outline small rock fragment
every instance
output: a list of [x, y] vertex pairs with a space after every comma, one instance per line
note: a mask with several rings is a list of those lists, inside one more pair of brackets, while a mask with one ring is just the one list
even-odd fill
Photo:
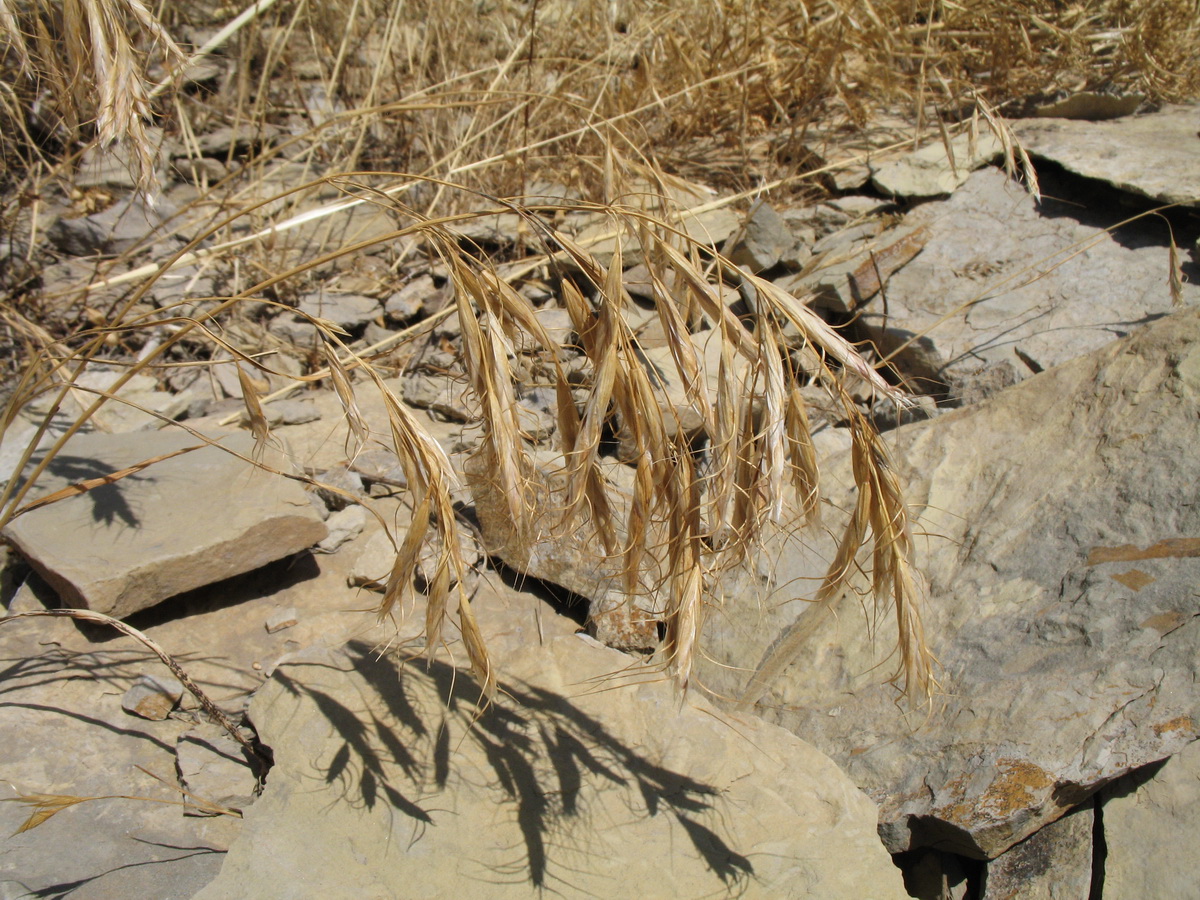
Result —
[[191, 795], [183, 813], [189, 816], [210, 816], [220, 814], [217, 810], [199, 804], [195, 801], [204, 801], [229, 809], [242, 810], [252, 803], [259, 789], [259, 783], [254, 771], [247, 762], [242, 746], [217, 725], [204, 724], [181, 735], [176, 744], [176, 767], [181, 784]]
[[265, 628], [267, 632], [273, 634], [279, 631], [295, 626], [298, 622], [297, 610], [293, 607], [289, 607], [275, 611], [265, 622]]
[[361, 506], [352, 505], [332, 513], [326, 521], [326, 525], [329, 530], [329, 535], [317, 545], [320, 550], [327, 553], [335, 552], [343, 545], [358, 536], [362, 531], [366, 522], [367, 513]]
[[295, 425], [306, 424], [320, 419], [321, 415], [316, 403], [309, 399], [285, 399], [266, 405], [265, 412], [271, 425]]
[[776, 266], [795, 244], [795, 238], [785, 221], [776, 210], [764, 201], [760, 200], [752, 208], [744, 228], [744, 234], [731, 250], [730, 258], [735, 264], [748, 268], [752, 273], [756, 274]]
[[988, 133], [973, 141], [964, 134], [949, 142], [953, 158], [940, 140], [917, 150], [873, 166], [872, 185], [881, 193], [889, 197], [927, 198], [951, 194], [966, 182], [971, 172], [1003, 153], [1001, 140]]
[[[318, 474], [316, 493], [330, 510], [339, 511], [356, 504], [352, 497], [364, 494], [363, 478], [359, 473], [346, 466], [338, 466]], [[386, 451], [370, 451], [377, 453], [386, 453]], [[394, 453], [390, 456], [395, 463]], [[363, 461], [360, 454], [359, 462]]]
[[150, 720], [160, 721], [166, 718], [181, 698], [184, 690], [182, 683], [172, 676], [142, 674], [125, 693], [122, 700], [122, 708], [128, 713]]
[[385, 531], [379, 530], [370, 536], [363, 545], [348, 577], [348, 584], [354, 587], [365, 587], [369, 589], [381, 589], [386, 582], [396, 557], [396, 548]]
[[416, 373], [404, 379], [403, 386], [403, 397], [406, 403], [420, 409], [426, 409], [447, 421], [468, 422], [478, 417], [478, 409], [465, 383], [447, 376], [435, 376], [422, 373]]
[[425, 308], [427, 302], [437, 291], [432, 278], [426, 274], [417, 277], [387, 298], [384, 309], [388, 320], [394, 322], [405, 322], [418, 316]]
[[60, 218], [47, 229], [47, 237], [58, 250], [71, 255], [82, 256], [97, 254], [119, 254], [147, 238], [165, 220], [162, 212], [149, 206], [140, 198], [121, 199], [106, 209], [91, 215], [75, 218]]

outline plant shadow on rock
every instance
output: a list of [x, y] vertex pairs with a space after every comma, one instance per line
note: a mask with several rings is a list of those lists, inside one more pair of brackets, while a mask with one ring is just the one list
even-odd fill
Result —
[[[363, 695], [363, 709], [355, 710], [327, 692], [308, 686], [281, 669], [272, 676], [290, 695], [308, 697], [341, 737], [341, 745], [315, 767], [327, 784], [343, 783], [350, 801], [372, 810], [383, 798], [395, 810], [415, 821], [414, 843], [439, 822], [436, 799], [462, 771], [454, 772], [457, 754], [481, 756], [497, 805], [510, 807], [523, 844], [523, 859], [497, 874], [522, 877], [541, 890], [554, 878], [555, 854], [564, 839], [587, 845], [587, 802], [590, 791], [622, 790], [624, 806], [636, 816], [650, 818], [666, 812], [677, 822], [707, 867], [730, 894], [743, 892], [755, 872], [751, 861], [728, 844], [719, 832], [718, 789], [647, 760], [565, 696], [530, 684], [501, 682], [499, 698], [481, 712], [477, 706], [478, 688], [446, 662], [433, 661], [425, 668], [379, 655], [363, 642], [350, 642], [345, 648], [355, 672], [375, 696]], [[298, 660], [286, 668], [332, 667]]]
[[[86, 491], [86, 496], [92, 507], [92, 519], [94, 523], [112, 527], [118, 520], [130, 529], [137, 529], [141, 523], [136, 511], [126, 497], [125, 490], [128, 486], [118, 481], [95, 486]], [[69, 484], [75, 484], [104, 478], [115, 475], [118, 470], [107, 462], [93, 457], [68, 455], [59, 453], [47, 464], [47, 473]], [[156, 480], [150, 472], [124, 476], [130, 480], [152, 482]], [[31, 464], [41, 463], [42, 458], [39, 454], [32, 459]], [[24, 485], [24, 478], [18, 482], [18, 489]]]

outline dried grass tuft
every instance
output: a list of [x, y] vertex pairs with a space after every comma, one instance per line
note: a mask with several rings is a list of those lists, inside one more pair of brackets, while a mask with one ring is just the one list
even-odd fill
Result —
[[[498, 4], [483, 18], [470, 0], [410, 5], [371, 0], [322, 4], [253, 4], [231, 22], [201, 21], [202, 12], [167, 5], [158, 19], [141, 0], [0, 0], [0, 148], [33, 198], [91, 141], [129, 145], [144, 189], [159, 163], [146, 126], [156, 119], [185, 141], [212, 125], [285, 128], [291, 136], [230, 163], [228, 183], [200, 190], [188, 224], [196, 238], [171, 259], [101, 268], [88, 296], [137, 285], [103, 311], [78, 303], [78, 326], [48, 328], [22, 303], [0, 311], [27, 358], [4, 409], [5, 430], [35, 402], [46, 416], [0, 497], [0, 526], [31, 508], [27, 494], [52, 457], [139, 373], [162, 373], [174, 361], [234, 360], [256, 444], [269, 439], [264, 394], [243, 365], [285, 379], [231, 323], [249, 303], [279, 304], [337, 261], [386, 245], [395, 271], [422, 253], [446, 267], [460, 329], [465, 379], [480, 405], [483, 436], [477, 461], [498, 490], [518, 538], [531, 543], [589, 527], [599, 559], [615, 562], [628, 597], [651, 598], [665, 627], [664, 662], [683, 686], [690, 681], [711, 588], [725, 570], [751, 560], [771, 529], [790, 526], [789, 507], [814, 524], [820, 511], [820, 474], [802, 387], [821, 385], [851, 424], [858, 500], [811, 611], [820, 615], [846, 594], [865, 589], [896, 616], [899, 685], [918, 698], [934, 690], [907, 514], [884, 444], [848, 396], [852, 384], [902, 405], [905, 397], [799, 298], [739, 269], [688, 231], [702, 213], [730, 200], [679, 203], [683, 177], [753, 193], [763, 184], [801, 190], [842, 163], [824, 160], [841, 132], [879, 148], [872, 126], [883, 113], [907, 115], [910, 141], [941, 138], [987, 126], [1001, 139], [1007, 167], [1036, 193], [1036, 174], [1003, 118], [1060, 89], [1139, 90], [1153, 103], [1200, 95], [1197, 17], [1191, 0], [1060, 5], [846, 0], [652, 3]], [[320, 363], [284, 389], [327, 378], [343, 406], [350, 457], [383, 436], [404, 468], [413, 513], [380, 605], [381, 616], [403, 615], [414, 605], [417, 561], [433, 553], [425, 607], [426, 651], [453, 643], [454, 622], [485, 699], [495, 691], [496, 676], [466, 590], [453, 498], [458, 480], [448, 456], [374, 368], [375, 353], [416, 342], [427, 322], [371, 348], [347, 344], [330, 323], [312, 319]], [[530, 344], [542, 384], [553, 384], [566, 488], [547, 535], [532, 528], [542, 487], [516, 407]], [[699, 433], [685, 436], [628, 323], [622, 264], [635, 252], [646, 262], [662, 332]], [[146, 312], [147, 294], [172, 266], [228, 264], [236, 277], [228, 295]], [[568, 378], [568, 349], [551, 340], [516, 283], [533, 271], [552, 285], [580, 340], [583, 362]], [[300, 258], [287, 242], [298, 233], [360, 213], [369, 203], [399, 220], [387, 236], [336, 241]], [[517, 214], [516, 262], [491, 258], [461, 241], [453, 229], [474, 216]], [[618, 497], [603, 476], [604, 442], [620, 433], [633, 472], [631, 497]], [[169, 93], [201, 59], [223, 66], [224, 88], [217, 98]], [[783, 638], [755, 675], [756, 690], [795, 660], [801, 628]], [[106, 393], [89, 395], [75, 383], [101, 359], [126, 366]], [[372, 434], [355, 395], [363, 389], [378, 392], [388, 413], [388, 434]], [[196, 24], [227, 26], [189, 57], [167, 35]], [[732, 313], [724, 293], [733, 286], [755, 302], [744, 322]], [[585, 242], [568, 224], [588, 215], [609, 231]], [[721, 344], [715, 363], [696, 350], [700, 330]], [[23, 194], [4, 209], [6, 229], [28, 201]], [[316, 74], [309, 80], [280, 76], [302, 61]], [[72, 424], [49, 441], [51, 419], [65, 414]], [[270, 187], [285, 164], [286, 186]]]

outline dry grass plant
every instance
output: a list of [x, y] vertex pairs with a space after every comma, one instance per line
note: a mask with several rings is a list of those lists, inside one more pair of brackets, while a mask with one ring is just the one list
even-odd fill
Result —
[[[783, 526], [785, 486], [810, 518], [819, 510], [819, 478], [801, 386], [822, 385], [851, 425], [858, 502], [816, 601], [822, 607], [864, 573], [878, 602], [897, 608], [900, 683], [920, 698], [933, 689], [906, 511], [882, 441], [848, 396], [855, 378], [900, 405], [905, 399], [799, 299], [742, 272], [680, 227], [684, 219], [668, 188], [681, 176], [742, 191], [768, 183], [802, 188], [822, 172], [837, 133], [868, 133], [881, 111], [910, 112], [909, 140], [944, 140], [950, 129], [989, 126], [1005, 140], [1002, 113], [1060, 89], [1129, 89], [1158, 102], [1200, 93], [1195, 4], [1181, 0], [1073, 5], [844, 0], [726, 3], [495, 2], [485, 13], [468, 1], [250, 4], [236, 23], [193, 55], [222, 61], [218, 88], [160, 94], [145, 75], [182, 87], [189, 67], [166, 33], [230, 23], [216, 3], [164, 8], [165, 28], [139, 0], [0, 0], [5, 37], [0, 96], [12, 128], [4, 128], [5, 183], [34, 198], [51, 188], [88, 140], [128, 143], [143, 187], [157, 165], [147, 127], [156, 115], [185, 139], [224, 124], [256, 134], [285, 125], [293, 137], [229, 158], [229, 178], [200, 188], [182, 212], [196, 238], [172, 257], [121, 272], [133, 259], [110, 262], [92, 291], [134, 285], [107, 309], [65, 304], [92, 321], [49, 329], [29, 306], [14, 302], [3, 318], [29, 360], [11, 389], [2, 427], [37, 402], [46, 417], [0, 497], [0, 525], [29, 509], [29, 492], [53, 455], [136, 375], [225, 353], [235, 361], [257, 444], [271, 437], [254, 373], [301, 384], [328, 379], [340, 397], [355, 447], [369, 439], [354, 393], [365, 386], [380, 393], [389, 412], [389, 442], [408, 476], [414, 524], [402, 538], [383, 602], [384, 613], [406, 607], [421, 549], [431, 543], [436, 560], [428, 587], [426, 638], [430, 651], [442, 644], [446, 617], [453, 614], [484, 697], [497, 681], [466, 592], [452, 494], [458, 480], [446, 454], [384, 382], [373, 350], [348, 345], [331, 323], [311, 318], [322, 365], [296, 377], [244, 342], [230, 320], [251, 301], [272, 305], [343, 258], [388, 245], [394, 270], [419, 253], [441, 260], [453, 285], [466, 377], [483, 410], [481, 455], [520, 533], [535, 499], [534, 468], [516, 411], [515, 388], [526, 376], [516, 346], [528, 342], [559, 399], [556, 426], [570, 484], [560, 528], [587, 519], [622, 570], [626, 592], [657, 594], [666, 632], [664, 661], [683, 686], [691, 676], [708, 588], [723, 570], [753, 556], [767, 529]], [[631, 301], [620, 279], [623, 253], [645, 260], [673, 362], [707, 440], [675, 438], [625, 315]], [[284, 230], [366, 205], [382, 207], [399, 222], [393, 232], [296, 258]], [[157, 279], [181, 262], [223, 262], [228, 251], [251, 246], [237, 258], [236, 290], [158, 310], [144, 302]], [[569, 349], [551, 339], [514, 283], [534, 271], [554, 283], [586, 357], [582, 401], [564, 366]], [[458, 238], [453, 225], [499, 211], [522, 220], [515, 263], [489, 262]], [[618, 422], [629, 431], [635, 489], [626, 509], [614, 503], [599, 463], [603, 437]], [[579, 241], [562, 223], [583, 215], [611, 222], [611, 259]], [[108, 391], [88, 394], [77, 382], [100, 359], [125, 368]], [[722, 341], [718, 371], [705, 373], [691, 336], [704, 327]], [[757, 297], [750, 317], [735, 318], [720, 291], [726, 281]], [[45, 442], [52, 419], [68, 410], [71, 425]], [[11, 199], [2, 218], [10, 230], [25, 200]], [[1008, 163], [1031, 171], [1016, 145], [1005, 143]]]
[[[767, 281], [748, 276], [668, 223], [666, 196], [658, 196], [659, 210], [576, 203], [569, 211], [608, 215], [621, 238], [607, 264], [552, 225], [556, 210], [506, 206], [519, 212], [546, 250], [542, 263], [553, 269], [587, 361], [584, 398], [578, 402], [563, 362], [567, 351], [542, 328], [531, 301], [510, 286], [492, 265], [468, 252], [447, 227], [461, 218], [433, 220], [391, 198], [396, 215], [412, 222], [379, 240], [425, 239], [449, 269], [462, 335], [465, 373], [482, 409], [483, 439], [479, 452], [506, 501], [517, 532], [530, 535], [527, 524], [534, 503], [533, 466], [516, 412], [515, 393], [523, 376], [514, 342], [531, 344], [558, 396], [558, 434], [571, 484], [559, 526], [564, 532], [590, 522], [623, 569], [628, 592], [662, 592], [666, 663], [682, 685], [688, 684], [702, 623], [706, 589], [724, 568], [753, 556], [766, 527], [782, 522], [784, 486], [794, 484], [802, 509], [816, 511], [818, 478], [800, 386], [824, 383], [850, 414], [855, 408], [842, 384], [854, 378], [897, 403], [905, 402], [838, 334], [798, 300]], [[397, 557], [381, 607], [384, 614], [403, 607], [413, 591], [417, 559], [428, 541], [437, 551], [427, 590], [426, 635], [430, 651], [440, 645], [446, 613], [455, 608], [466, 653], [485, 697], [494, 690], [495, 674], [466, 593], [452, 495], [458, 480], [446, 454], [390, 389], [369, 358], [346, 347], [330, 323], [312, 320], [322, 339], [326, 371], [342, 402], [356, 446], [362, 446], [365, 425], [356, 411], [354, 372], [386, 400], [392, 449], [404, 467], [414, 509], [411, 527], [397, 543]], [[253, 285], [235, 296], [191, 304], [191, 311], [134, 312], [153, 280], [138, 287], [104, 327], [80, 332], [70, 348], [57, 341], [29, 347], [33, 358], [5, 411], [9, 425], [23, 407], [49, 394], [45, 425], [68, 403], [86, 366], [100, 358], [109, 336], [139, 331], [167, 333], [129, 362], [107, 392], [85, 397], [86, 408], [35, 462], [43, 431], [34, 436], [21, 462], [26, 477], [11, 479], [0, 497], [0, 525], [46, 501], [28, 501], [29, 491], [57, 452], [135, 374], [160, 370], [173, 351], [196, 341], [232, 355], [246, 368], [282, 378], [286, 375], [222, 335], [220, 319], [279, 283], [362, 248], [351, 245]], [[904, 539], [903, 511], [873, 430], [861, 416], [851, 416], [852, 429], [865, 447], [854, 473], [865, 498], [859, 530], [843, 551], [852, 559], [869, 536], [874, 545], [877, 597], [914, 613], [901, 617], [905, 683], [922, 694], [929, 688], [928, 659], [918, 628], [910, 543]], [[692, 409], [708, 424], [708, 443], [671, 436], [666, 417], [675, 415], [648, 373], [625, 315], [632, 302], [622, 283], [622, 240], [639, 247], [651, 271], [659, 314]], [[601, 436], [616, 418], [622, 422], [636, 451], [636, 489], [626, 514], [613, 507], [600, 465]], [[759, 298], [750, 321], [735, 317], [720, 293], [721, 277], [744, 279]], [[725, 348], [715, 378], [709, 378], [696, 354], [692, 331], [715, 328]], [[248, 420], [260, 445], [270, 438], [254, 378], [239, 371]], [[831, 570], [827, 592], [851, 578], [851, 565]], [[103, 479], [107, 484], [141, 468], [136, 466]], [[342, 178], [344, 190], [355, 190], [355, 180]], [[361, 196], [379, 199], [365, 186]]]

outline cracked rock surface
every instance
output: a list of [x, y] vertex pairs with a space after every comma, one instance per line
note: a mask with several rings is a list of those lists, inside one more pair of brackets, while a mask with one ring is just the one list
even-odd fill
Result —
[[[925, 632], [940, 662], [943, 691], [931, 709], [905, 713], [892, 688], [881, 683], [897, 662], [861, 628], [859, 603], [852, 597], [812, 635], [802, 657], [762, 699], [758, 711], [826, 750], [881, 806], [880, 833], [893, 853], [927, 845], [978, 858], [993, 858], [1131, 769], [1168, 757], [1197, 738], [1200, 703], [1193, 686], [1200, 643], [1194, 588], [1200, 576], [1200, 510], [1177, 499], [1193, 495], [1200, 476], [1200, 457], [1195, 452], [1200, 394], [1200, 314], [1193, 310], [1151, 324], [1133, 336], [1004, 391], [981, 405], [896, 431], [896, 458], [920, 515], [916, 525], [931, 585]], [[768, 644], [802, 612], [803, 601], [763, 603], [764, 614], [747, 622], [712, 621], [708, 649], [718, 663], [761, 658]], [[827, 550], [795, 548], [779, 559], [774, 576], [780, 586], [823, 574]], [[736, 694], [745, 675], [714, 665], [704, 674], [710, 688]], [[887, 636], [892, 624], [880, 620], [875, 633]], [[839, 524], [830, 514], [825, 524], [836, 534]], [[829, 468], [849, 468], [845, 458]]]

